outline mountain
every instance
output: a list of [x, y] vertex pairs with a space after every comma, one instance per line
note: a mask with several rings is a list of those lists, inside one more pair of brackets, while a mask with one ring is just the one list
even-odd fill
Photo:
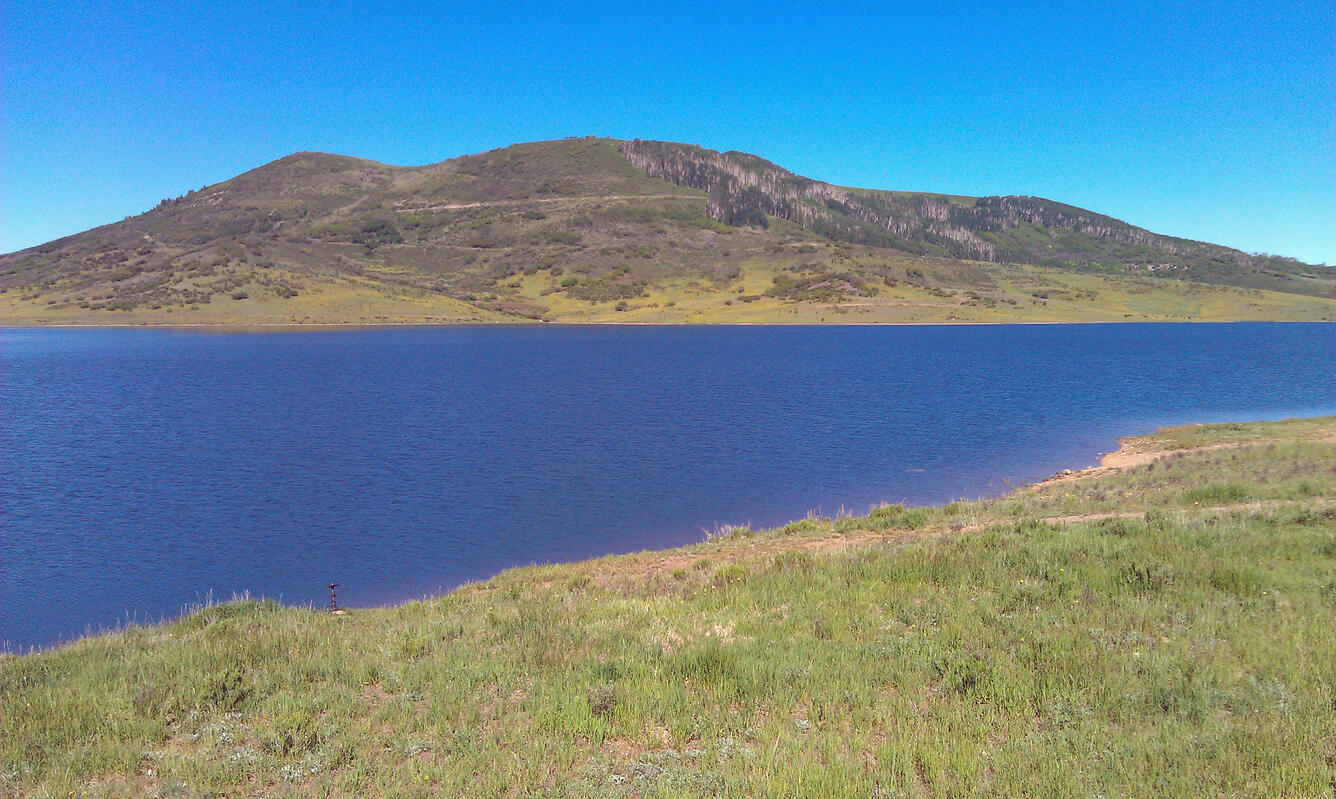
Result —
[[0, 258], [0, 320], [15, 323], [249, 323], [551, 320], [562, 321], [993, 321], [1168, 318], [1336, 318], [1336, 276], [1330, 268], [1157, 234], [1083, 209], [1033, 197], [970, 197], [844, 188], [796, 175], [756, 156], [674, 143], [580, 138], [518, 145], [420, 167], [400, 167], [321, 153], [296, 153], [221, 183], [164, 201], [146, 213]]

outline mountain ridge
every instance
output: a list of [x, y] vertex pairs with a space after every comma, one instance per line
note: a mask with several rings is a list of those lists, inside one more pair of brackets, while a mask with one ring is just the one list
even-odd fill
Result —
[[[968, 217], [984, 232], [997, 233], [1026, 224], [1056, 228], [1136, 246], [1158, 249], [1171, 257], [1195, 252], [1217, 256], [1228, 253], [1233, 263], [1243, 266], [1259, 261], [1300, 261], [1248, 253], [1233, 248], [1154, 233], [1121, 220], [1064, 203], [1030, 195], [970, 196], [841, 187], [797, 175], [753, 155], [733, 151], [719, 153], [690, 145], [632, 140], [618, 146], [631, 162], [657, 177], [712, 192], [711, 214], [730, 224], [762, 223], [765, 215], [783, 217], [837, 239], [843, 234], [853, 243], [873, 244], [928, 255], [923, 246], [914, 246], [910, 235], [918, 231], [924, 242], [943, 250], [935, 254], [992, 261], [1015, 261], [1044, 265], [1060, 265], [1020, 248], [1005, 249], [962, 224]], [[840, 225], [839, 215], [885, 232], [881, 239], [856, 225]]]
[[1335, 269], [1162, 235], [1074, 206], [1030, 196], [975, 197], [841, 187], [795, 174], [757, 156], [674, 143], [587, 137], [521, 144], [415, 167], [311, 151], [293, 153], [112, 224], [0, 256], [0, 320], [36, 324], [71, 320], [300, 322], [309, 321], [810, 321], [850, 312], [864, 321], [1040, 321], [1087, 314], [1092, 318], [1334, 318]]

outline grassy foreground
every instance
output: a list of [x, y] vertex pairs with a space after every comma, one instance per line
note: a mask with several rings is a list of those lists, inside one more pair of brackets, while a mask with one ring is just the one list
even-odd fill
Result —
[[259, 602], [215, 606], [161, 627], [134, 628], [33, 655], [0, 657], [0, 794], [19, 796], [664, 796], [1183, 796], [1332, 797], [1336, 783], [1336, 417], [1262, 424], [1195, 426], [1126, 441], [1104, 466], [1015, 491], [1000, 499], [923, 509], [884, 507], [863, 518], [807, 519], [770, 531], [728, 530], [695, 547], [510, 571], [435, 600], [338, 616]]

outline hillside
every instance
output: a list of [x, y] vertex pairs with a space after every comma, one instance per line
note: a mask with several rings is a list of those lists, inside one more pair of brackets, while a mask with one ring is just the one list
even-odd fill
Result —
[[1039, 321], [1153, 319], [1336, 319], [1336, 277], [1331, 269], [1155, 234], [1088, 211], [1032, 197], [964, 197], [840, 188], [796, 175], [754, 156], [670, 143], [585, 138], [525, 144], [421, 167], [396, 167], [340, 156], [301, 152], [161, 204], [144, 214], [0, 258], [0, 323], [227, 323], [524, 321]]
[[1014, 491], [999, 499], [926, 508], [883, 507], [862, 518], [808, 518], [773, 531], [727, 530], [694, 547], [511, 571], [432, 600], [341, 615], [252, 601], [207, 608], [175, 622], [82, 640], [48, 653], [0, 656], [0, 795], [22, 797], [572, 796], [579, 797], [1248, 796], [1331, 797], [1336, 768], [1336, 418], [1175, 428], [1125, 442], [1102, 466]]

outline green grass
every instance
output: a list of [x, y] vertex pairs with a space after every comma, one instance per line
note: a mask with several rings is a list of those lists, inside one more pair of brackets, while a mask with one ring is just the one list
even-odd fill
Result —
[[213, 607], [164, 626], [131, 629], [34, 655], [0, 657], [0, 791], [19, 796], [926, 796], [1332, 796], [1336, 733], [1336, 418], [1238, 427], [1185, 428], [1126, 443], [1143, 451], [1229, 444], [1226, 448], [1170, 452], [1146, 467], [1030, 486], [996, 500], [911, 509], [888, 506], [861, 518], [809, 518], [772, 531], [727, 530], [692, 548], [509, 571], [434, 600], [338, 616], [254, 601]]

